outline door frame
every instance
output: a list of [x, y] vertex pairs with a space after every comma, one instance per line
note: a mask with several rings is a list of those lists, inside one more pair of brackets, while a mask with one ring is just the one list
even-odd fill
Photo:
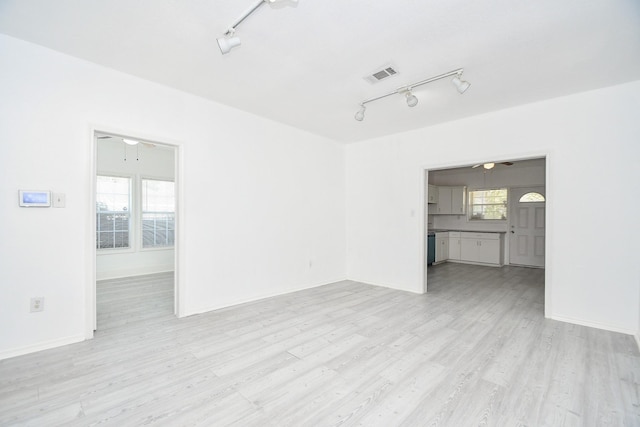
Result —
[[[427, 294], [428, 284], [426, 241], [428, 228], [428, 214], [427, 197], [429, 172], [433, 171], [471, 166], [477, 164], [482, 164], [490, 161], [494, 162], [517, 161], [539, 159], [545, 159], [545, 195], [547, 202], [553, 199], [553, 189], [551, 175], [550, 159], [553, 155], [547, 151], [539, 151], [509, 155], [489, 156], [463, 161], [456, 161], [424, 164], [418, 169], [421, 183], [418, 198], [419, 211], [422, 215], [422, 220], [419, 227], [420, 233], [419, 243], [423, 276], [423, 293]], [[550, 219], [553, 205], [545, 205], [545, 280], [545, 289], [544, 314], [545, 318], [551, 318], [553, 314], [553, 284], [552, 280], [553, 258], [553, 225]]]
[[88, 138], [91, 142], [89, 152], [90, 157], [87, 180], [87, 189], [89, 202], [85, 232], [85, 263], [87, 267], [84, 304], [85, 318], [84, 331], [85, 339], [92, 339], [97, 326], [96, 287], [96, 258], [97, 254], [95, 238], [96, 222], [96, 196], [98, 149], [98, 141], [95, 133], [102, 133], [150, 141], [173, 148], [174, 152], [174, 178], [176, 193], [174, 264], [174, 314], [178, 317], [184, 317], [186, 312], [184, 299], [185, 291], [184, 267], [185, 261], [183, 254], [184, 250], [184, 164], [183, 144], [177, 141], [173, 141], [168, 138], [148, 135], [143, 132], [118, 129], [107, 125], [90, 125]]

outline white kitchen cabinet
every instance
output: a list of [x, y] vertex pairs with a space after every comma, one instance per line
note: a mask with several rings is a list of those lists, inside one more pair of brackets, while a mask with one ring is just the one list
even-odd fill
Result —
[[458, 261], [460, 260], [461, 252], [461, 232], [449, 232], [449, 236], [448, 259]]
[[465, 208], [466, 206], [465, 200], [466, 194], [466, 187], [451, 187], [452, 194], [451, 201], [451, 213], [460, 215], [465, 214], [466, 210]]
[[495, 265], [502, 265], [503, 253], [503, 240], [502, 233], [489, 233], [461, 232], [461, 247], [460, 260], [468, 262]]
[[428, 194], [427, 199], [429, 204], [436, 204], [438, 201], [438, 187], [434, 185], [428, 185]]
[[435, 262], [437, 263], [445, 261], [449, 258], [449, 232], [436, 232], [436, 241]]
[[501, 242], [499, 240], [483, 239], [479, 239], [478, 262], [483, 263], [491, 264], [495, 264], [499, 265], [502, 264], [500, 256], [500, 246]]
[[451, 187], [444, 186], [440, 187], [437, 187], [437, 194], [438, 192], [436, 214], [452, 214], [461, 215], [466, 213], [465, 205], [466, 187]]
[[438, 187], [437, 212], [439, 214], [451, 214], [451, 198], [452, 196], [451, 187]]

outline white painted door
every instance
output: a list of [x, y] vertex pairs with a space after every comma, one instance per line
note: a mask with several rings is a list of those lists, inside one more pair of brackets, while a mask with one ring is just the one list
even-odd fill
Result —
[[538, 267], [544, 267], [545, 263], [545, 187], [529, 187], [527, 188], [513, 188], [510, 192], [510, 209], [509, 213], [510, 221], [509, 246], [510, 264]]

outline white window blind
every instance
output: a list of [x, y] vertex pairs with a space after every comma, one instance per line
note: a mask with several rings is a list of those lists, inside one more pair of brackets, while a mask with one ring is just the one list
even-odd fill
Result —
[[104, 176], [97, 176], [96, 205], [96, 245], [97, 249], [105, 249], [130, 248], [130, 214], [131, 192], [131, 179], [126, 177]]
[[170, 247], [174, 246], [175, 236], [175, 187], [174, 182], [168, 181], [149, 179], [142, 179], [141, 203], [142, 215], [142, 248]]

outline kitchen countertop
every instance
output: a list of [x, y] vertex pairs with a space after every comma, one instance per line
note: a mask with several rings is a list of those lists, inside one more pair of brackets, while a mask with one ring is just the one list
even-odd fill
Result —
[[470, 230], [450, 229], [435, 229], [431, 230], [428, 230], [428, 235], [431, 234], [447, 232], [460, 232], [491, 233], [502, 233], [502, 234], [506, 233], [506, 231], [484, 230]]

